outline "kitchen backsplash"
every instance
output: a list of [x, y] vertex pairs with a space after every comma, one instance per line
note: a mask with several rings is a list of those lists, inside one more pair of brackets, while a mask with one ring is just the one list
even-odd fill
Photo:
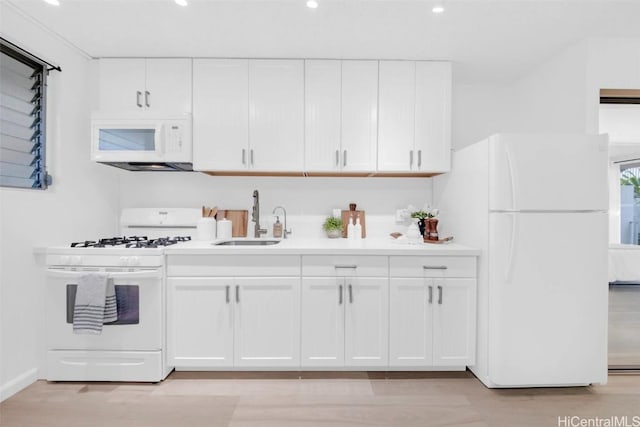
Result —
[[366, 210], [368, 223], [371, 215], [393, 217], [396, 209], [405, 208], [409, 205], [422, 206], [426, 203], [432, 203], [432, 178], [385, 178], [255, 177], [213, 177], [198, 173], [156, 173], [138, 172], [134, 173], [122, 171], [119, 175], [120, 191], [120, 209], [136, 207], [186, 207], [217, 206], [222, 209], [246, 209], [251, 212], [253, 190], [258, 189], [260, 193], [261, 218], [268, 220], [275, 206], [284, 206], [290, 218], [304, 216], [317, 216], [321, 218], [331, 215], [333, 208], [348, 209], [349, 203], [357, 203], [358, 209]]

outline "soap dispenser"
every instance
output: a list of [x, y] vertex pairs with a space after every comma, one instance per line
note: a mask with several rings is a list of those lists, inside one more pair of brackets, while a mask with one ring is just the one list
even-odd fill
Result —
[[281, 222], [279, 220], [279, 216], [276, 216], [276, 221], [273, 226], [273, 237], [276, 238], [282, 238], [283, 227]]
[[362, 239], [362, 227], [360, 221], [360, 217], [359, 212], [356, 217], [356, 222], [354, 228], [354, 237], [357, 241], [358, 240]]

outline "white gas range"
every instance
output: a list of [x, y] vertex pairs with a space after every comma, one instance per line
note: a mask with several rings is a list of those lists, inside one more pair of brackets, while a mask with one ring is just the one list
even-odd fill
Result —
[[[190, 239], [195, 234], [196, 224], [202, 212], [198, 209], [152, 209], [127, 209], [122, 212], [120, 223], [121, 236], [73, 243], [67, 246], [48, 248], [46, 258], [47, 271], [46, 294], [47, 360], [46, 379], [53, 381], [130, 381], [155, 382], [163, 380], [173, 368], [167, 365], [165, 350], [165, 319], [166, 301], [164, 248]], [[104, 272], [115, 285], [118, 318], [115, 322], [105, 323], [99, 335], [74, 334], [73, 317], [77, 285], [81, 276], [92, 272]]]

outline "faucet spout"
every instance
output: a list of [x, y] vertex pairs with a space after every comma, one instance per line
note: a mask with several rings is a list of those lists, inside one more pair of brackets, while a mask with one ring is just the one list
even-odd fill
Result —
[[259, 238], [262, 234], [266, 234], [267, 230], [260, 227], [259, 194], [258, 190], [253, 190], [253, 197], [252, 220], [255, 224], [254, 229], [254, 237]]
[[283, 238], [286, 239], [288, 235], [292, 233], [292, 231], [287, 229], [287, 216], [286, 209], [282, 206], [277, 206], [273, 209], [272, 213], [275, 214], [278, 209], [282, 210], [284, 214], [284, 223]]

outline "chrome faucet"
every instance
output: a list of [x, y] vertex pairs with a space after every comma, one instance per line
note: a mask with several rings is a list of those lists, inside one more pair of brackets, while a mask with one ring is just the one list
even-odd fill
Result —
[[272, 213], [275, 214], [277, 209], [281, 209], [283, 211], [284, 215], [284, 221], [283, 238], [286, 239], [288, 235], [292, 233], [292, 231], [287, 229], [287, 214], [285, 208], [282, 206], [278, 206], [274, 208]]
[[254, 237], [259, 238], [263, 234], [267, 233], [267, 229], [261, 229], [259, 221], [260, 220], [259, 201], [259, 194], [258, 190], [254, 190], [253, 195], [254, 202], [252, 212], [252, 220], [255, 224], [254, 231]]

